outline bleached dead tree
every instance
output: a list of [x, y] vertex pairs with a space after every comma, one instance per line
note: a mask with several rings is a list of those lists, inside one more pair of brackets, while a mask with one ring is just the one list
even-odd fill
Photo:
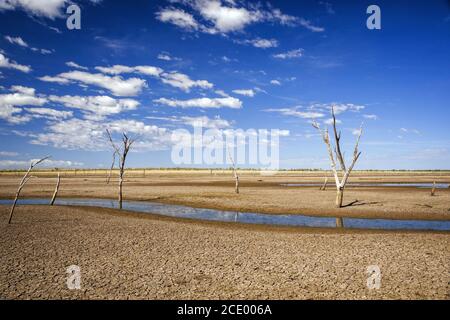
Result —
[[9, 224], [11, 223], [14, 211], [21, 191], [25, 185], [29, 180], [32, 176], [30, 176], [30, 172], [34, 169], [33, 168], [42, 162], [51, 157], [49, 156], [46, 157], [39, 160], [33, 161], [32, 161], [29, 168], [23, 177], [20, 183], [17, 191], [15, 197], [13, 204], [11, 208], [8, 223]]
[[58, 171], [57, 181], [53, 195], [51, 200], [50, 205], [53, 206], [57, 196], [58, 190], [59, 192], [60, 180], [60, 174]]
[[324, 183], [323, 184], [320, 189], [321, 191], [325, 191], [327, 186], [328, 181], [328, 177], [325, 177]]
[[431, 196], [434, 196], [435, 195], [436, 187], [436, 181], [434, 181], [433, 184], [431, 192]]
[[[360, 138], [362, 134], [362, 123], [359, 131], [354, 149], [352, 161], [349, 167], [346, 166], [340, 143], [341, 136], [341, 132], [338, 132], [336, 124], [336, 118], [333, 106], [331, 110], [333, 125], [333, 129], [335, 141], [334, 154], [333, 153], [333, 147], [330, 140], [328, 128], [324, 130], [320, 129], [318, 123], [314, 121], [313, 126], [321, 133], [324, 143], [326, 144], [331, 164], [331, 167], [335, 180], [337, 192], [336, 199], [336, 207], [341, 209], [343, 201], [344, 190], [352, 170], [361, 153], [358, 149]], [[342, 218], [337, 218], [336, 223], [338, 227], [342, 227], [343, 223]], [[341, 175], [340, 177], [336, 163], [336, 158], [339, 163], [339, 170]]]
[[232, 156], [231, 155], [230, 151], [228, 149], [228, 153], [230, 160], [232, 163], [233, 174], [235, 179], [235, 190], [236, 194], [239, 194], [239, 176], [237, 171], [235, 162]]
[[121, 149], [115, 144], [109, 131], [110, 130], [106, 130], [109, 140], [114, 150], [113, 155], [113, 159], [110, 171], [107, 179], [107, 183], [109, 183], [112, 171], [114, 167], [116, 160], [116, 154], [118, 158], [119, 172], [119, 182], [118, 180], [119, 192], [118, 197], [119, 209], [122, 209], [122, 198], [123, 200], [122, 193], [123, 181], [126, 158], [129, 151], [131, 147], [135, 140], [131, 139], [124, 133], [122, 133], [123, 137], [122, 138], [122, 143], [123, 145]]

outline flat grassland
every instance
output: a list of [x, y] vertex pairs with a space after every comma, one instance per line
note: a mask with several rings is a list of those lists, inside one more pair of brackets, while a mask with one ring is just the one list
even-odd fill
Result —
[[[6, 224], [10, 207], [0, 205], [0, 299], [42, 299], [57, 298], [80, 299], [213, 299], [449, 299], [450, 237], [449, 232], [414, 232], [278, 227], [186, 220], [100, 208], [49, 206], [19, 206], [10, 225]], [[234, 182], [230, 171], [151, 170], [145, 171], [128, 171], [124, 187], [124, 200], [147, 200], [221, 209], [281, 214], [285, 213], [314, 215], [392, 218], [450, 219], [450, 189], [438, 189], [432, 198], [429, 189], [398, 187], [353, 187], [346, 190], [344, 204], [354, 204], [341, 209], [334, 209], [335, 191], [330, 177], [327, 191], [319, 191], [317, 187], [283, 187], [285, 183], [322, 183], [325, 172], [285, 172], [272, 176], [262, 176], [255, 172], [247, 171], [241, 173], [241, 194], [234, 194]], [[106, 171], [63, 172], [59, 197], [86, 197], [115, 198], [117, 193], [115, 176], [109, 185], [105, 184]], [[350, 182], [425, 182], [450, 183], [450, 172], [355, 172]], [[23, 190], [22, 197], [51, 197], [54, 189], [56, 173], [38, 171]], [[0, 198], [13, 198], [21, 173], [2, 173], [0, 177]], [[68, 290], [66, 268], [71, 265], [81, 266], [81, 290]], [[379, 265], [382, 275], [380, 290], [367, 289], [368, 265]]]

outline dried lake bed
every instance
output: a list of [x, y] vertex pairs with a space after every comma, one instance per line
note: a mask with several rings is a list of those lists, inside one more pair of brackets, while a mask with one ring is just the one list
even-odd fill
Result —
[[[449, 299], [448, 273], [450, 269], [450, 236], [448, 232], [430, 231], [369, 230], [255, 225], [245, 223], [204, 221], [130, 212], [105, 208], [78, 206], [19, 205], [11, 225], [6, 224], [9, 206], [1, 205], [0, 210], [1, 240], [0, 297], [19, 299], [35, 298], [104, 299], [112, 298], [151, 299], [241, 298], [246, 299]], [[274, 215], [307, 213], [311, 217], [333, 217], [337, 215], [358, 218], [449, 220], [450, 190], [440, 188], [433, 198], [425, 188], [395, 188], [372, 187], [350, 188], [345, 195], [345, 202], [359, 201], [355, 205], [340, 209], [333, 208], [334, 194], [331, 184], [325, 192], [312, 187], [281, 187], [282, 183], [320, 182], [324, 177], [307, 175], [263, 177], [256, 175], [242, 176], [241, 195], [233, 194], [233, 178], [227, 174], [177, 174], [158, 172], [144, 177], [129, 175], [124, 186], [125, 200], [141, 200], [229, 211], [266, 213]], [[116, 184], [106, 185], [104, 176], [62, 176], [59, 198], [115, 198]], [[23, 191], [23, 198], [50, 198], [56, 181], [52, 175], [36, 176]], [[449, 176], [419, 176], [381, 177], [391, 183], [413, 180], [417, 182], [437, 181], [448, 184]], [[68, 290], [66, 268], [71, 265], [79, 265], [82, 277], [80, 290]], [[0, 180], [2, 186], [0, 198], [12, 199], [19, 176], [2, 176]], [[379, 265], [382, 277], [380, 289], [368, 289], [367, 284], [367, 266]], [[362, 177], [356, 176], [358, 180], [379, 182], [380, 176]]]

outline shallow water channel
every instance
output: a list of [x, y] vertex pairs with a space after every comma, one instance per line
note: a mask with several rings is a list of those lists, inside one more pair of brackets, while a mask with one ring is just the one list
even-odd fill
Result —
[[[278, 215], [247, 212], [224, 211], [212, 209], [196, 208], [186, 206], [166, 204], [147, 201], [123, 201], [123, 209], [136, 212], [157, 214], [167, 216], [182, 218], [216, 221], [256, 224], [287, 226], [318, 227], [335, 228], [335, 217], [318, 217], [296, 214], [282, 214]], [[345, 228], [371, 229], [390, 230], [425, 230], [450, 231], [450, 221], [440, 220], [409, 220], [354, 218], [343, 218]], [[81, 206], [88, 206], [110, 208], [117, 208], [117, 201], [109, 199], [84, 198], [58, 198], [55, 203], [56, 205]], [[37, 205], [47, 205], [50, 199], [34, 198], [19, 199], [18, 204]], [[0, 200], [0, 204], [5, 205], [11, 204], [13, 200]]]

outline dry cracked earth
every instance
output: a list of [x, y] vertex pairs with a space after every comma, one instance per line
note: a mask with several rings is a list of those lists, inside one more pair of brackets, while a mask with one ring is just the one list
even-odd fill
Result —
[[[0, 205], [0, 299], [449, 299], [450, 237], [448, 233], [341, 231], [317, 229], [281, 228], [179, 220], [149, 215], [121, 214], [109, 209], [36, 206], [18, 206], [12, 225], [7, 225], [8, 208]], [[66, 268], [71, 265], [78, 265], [81, 271], [81, 290], [68, 290]], [[379, 265], [381, 272], [381, 285], [379, 289], [368, 289], [367, 284], [367, 269], [368, 265]]]

